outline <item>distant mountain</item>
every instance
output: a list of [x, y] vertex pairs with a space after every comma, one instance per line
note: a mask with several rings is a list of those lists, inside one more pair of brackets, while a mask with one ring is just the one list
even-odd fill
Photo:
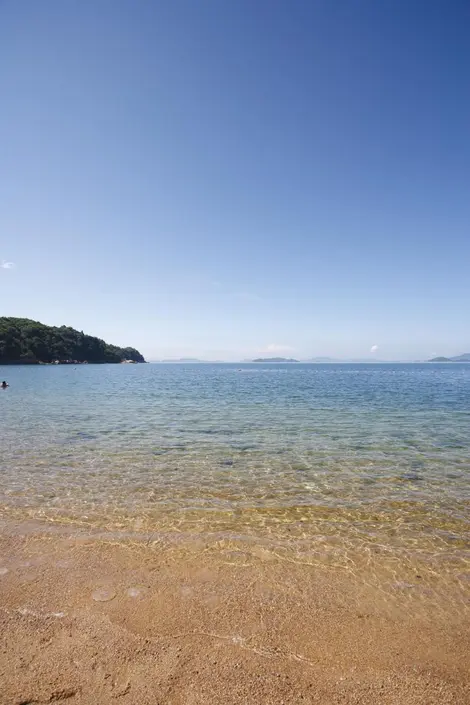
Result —
[[458, 356], [449, 357], [445, 357], [441, 356], [430, 359], [429, 362], [470, 362], [470, 353], [465, 353]]
[[253, 359], [252, 362], [261, 363], [293, 363], [300, 362], [297, 360], [292, 358], [274, 357], [272, 358], [261, 358]]

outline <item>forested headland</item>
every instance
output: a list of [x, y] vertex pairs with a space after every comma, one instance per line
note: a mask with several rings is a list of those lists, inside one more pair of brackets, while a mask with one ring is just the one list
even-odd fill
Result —
[[108, 343], [98, 338], [66, 326], [56, 327], [50, 326], [28, 319], [8, 317], [0, 317], [0, 364], [22, 364], [61, 363], [117, 363], [128, 361], [144, 363], [145, 359], [139, 351], [131, 347], [122, 348]]

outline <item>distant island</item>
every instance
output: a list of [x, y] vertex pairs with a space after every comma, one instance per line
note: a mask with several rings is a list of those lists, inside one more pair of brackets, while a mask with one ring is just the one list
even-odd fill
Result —
[[438, 356], [427, 361], [429, 362], [470, 362], [470, 353], [465, 353], [458, 356], [448, 357]]
[[55, 327], [46, 325], [29, 319], [9, 317], [0, 317], [0, 364], [71, 364], [94, 363], [144, 363], [145, 359], [139, 351], [131, 347], [122, 348], [108, 343], [96, 337], [91, 336], [67, 326]]
[[318, 357], [309, 359], [301, 360], [290, 358], [274, 357], [272, 358], [257, 358], [253, 360], [244, 360], [244, 362], [279, 363], [298, 363], [300, 362], [310, 364], [326, 364], [333, 363], [337, 364], [348, 363], [377, 363], [382, 361], [367, 358], [361, 359], [337, 359], [329, 357]]
[[252, 362], [257, 363], [293, 363], [300, 362], [297, 360], [292, 358], [274, 357], [272, 358], [257, 358], [253, 360], [252, 361]]

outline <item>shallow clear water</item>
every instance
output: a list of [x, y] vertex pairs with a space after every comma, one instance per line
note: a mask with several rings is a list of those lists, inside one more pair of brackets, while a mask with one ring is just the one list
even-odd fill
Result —
[[443, 555], [464, 560], [469, 558], [470, 456], [470, 364], [434, 365], [288, 365], [141, 365], [0, 367], [0, 379], [8, 379], [11, 388], [0, 392], [0, 417], [2, 432], [0, 507], [6, 513], [136, 530], [215, 531], [221, 535], [270, 537], [280, 541], [355, 541], [359, 545]]

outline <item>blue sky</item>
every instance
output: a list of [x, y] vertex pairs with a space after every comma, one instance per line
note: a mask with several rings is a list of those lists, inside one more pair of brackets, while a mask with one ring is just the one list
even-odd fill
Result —
[[4, 0], [0, 5], [0, 313], [74, 326], [118, 344], [133, 344], [151, 358], [188, 356], [237, 359], [259, 354], [410, 359], [470, 351], [470, 86], [469, 2], [433, 0], [313, 0], [123, 1]]

